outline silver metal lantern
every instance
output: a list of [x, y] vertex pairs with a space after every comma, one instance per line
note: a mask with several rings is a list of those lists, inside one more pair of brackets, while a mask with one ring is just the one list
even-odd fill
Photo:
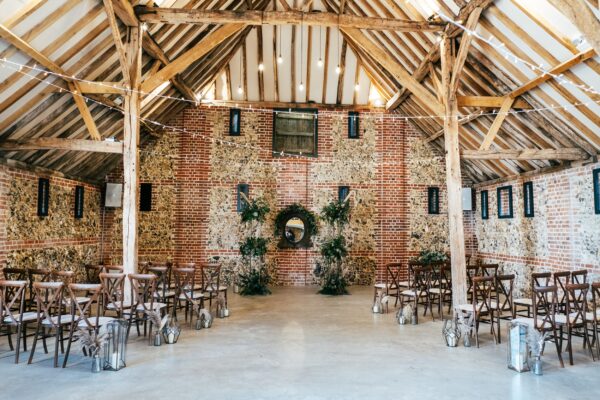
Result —
[[126, 366], [126, 348], [127, 338], [128, 322], [122, 319], [118, 319], [110, 322], [106, 325], [107, 337], [104, 349], [105, 350], [104, 359], [104, 369], [106, 370], [117, 371]]
[[529, 353], [527, 341], [527, 336], [529, 327], [527, 324], [512, 322], [508, 328], [508, 368], [520, 372], [530, 371], [530, 369], [528, 361]]

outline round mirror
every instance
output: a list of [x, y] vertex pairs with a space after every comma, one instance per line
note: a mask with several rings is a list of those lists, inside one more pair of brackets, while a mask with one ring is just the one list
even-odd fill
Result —
[[304, 223], [299, 217], [294, 217], [289, 219], [286, 223], [285, 228], [285, 236], [288, 241], [295, 244], [300, 242], [303, 238], [305, 233], [305, 228]]

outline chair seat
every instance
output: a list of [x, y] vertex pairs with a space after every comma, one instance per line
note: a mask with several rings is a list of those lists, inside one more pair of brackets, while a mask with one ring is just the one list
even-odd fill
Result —
[[202, 298], [204, 295], [204, 293], [200, 292], [195, 292], [192, 294], [188, 293], [187, 296], [183, 293], [179, 295], [179, 299], [182, 300], [186, 300], [187, 297], [194, 299]]
[[591, 322], [595, 321], [593, 320], [600, 321], [600, 309], [596, 311], [595, 319], [594, 317], [594, 313], [592, 312], [587, 312], [586, 315], [586, 320], [589, 321], [593, 321]]
[[386, 283], [378, 283], [373, 286], [378, 289], [383, 289], [391, 287], [391, 285]]
[[[152, 309], [151, 308], [151, 303], [146, 303], [142, 306], [141, 304], [136, 307], [136, 311], [141, 312]], [[168, 306], [164, 303], [158, 302], [154, 302], [153, 305], [153, 310], [159, 310]], [[123, 311], [124, 314], [131, 314], [131, 309], [128, 309]]]
[[[567, 315], [563, 314], [556, 314], [555, 317], [555, 323], [563, 325], [567, 324]], [[578, 318], [578, 313], [572, 313], [570, 314], [569, 315], [569, 322], [572, 324], [579, 323], [583, 323], [582, 318]]]
[[[116, 318], [108, 317], [102, 317], [102, 316], [98, 318], [98, 322], [97, 326], [103, 326], [114, 320]], [[89, 323], [94, 327], [96, 326], [96, 317], [93, 317], [93, 316], [88, 318]], [[90, 326], [86, 323], [87, 322], [83, 320], [78, 323], [78, 327], [81, 328], [85, 328]]]
[[114, 310], [118, 308], [122, 309], [125, 308], [129, 308], [131, 307], [131, 303], [129, 302], [115, 301], [117, 302], [114, 302], [107, 304], [105, 308], [108, 310]]
[[[175, 290], [167, 290], [166, 292], [165, 290], [164, 298], [167, 298], [174, 297], [176, 293]], [[160, 292], [155, 292], [154, 295], [155, 298], [162, 298], [163, 296], [162, 291], [158, 291]]]
[[[511, 321], [517, 323], [526, 324], [530, 326], [530, 327], [534, 327], [535, 326], [534, 322], [536, 321], [532, 318], [521, 317], [513, 320]], [[538, 319], [539, 323], [543, 323], [542, 329], [551, 329], [552, 325], [548, 322], [543, 322], [544, 321], [543, 317], [538, 317]], [[540, 326], [537, 327], [540, 328]]]
[[[24, 322], [28, 322], [37, 320], [37, 312], [29, 311], [31, 312], [27, 312], [23, 313], [22, 317], [22, 321]], [[8, 316], [4, 318], [4, 323], [7, 324], [14, 324], [14, 323], [13, 319]], [[20, 320], [21, 316], [21, 314], [17, 314], [12, 316], [18, 321]]]
[[[455, 309], [456, 309], [467, 312], [472, 312], [473, 310], [473, 304], [462, 304], [455, 307]], [[479, 310], [480, 308], [483, 304], [482, 302], [478, 302], [476, 306], [476, 310]]]
[[[227, 286], [219, 286], [217, 290], [218, 291], [226, 291], [228, 289]], [[214, 288], [209, 286], [209, 287], [206, 288], [205, 291], [210, 292], [216, 291], [215, 290]]]
[[438, 294], [444, 294], [451, 293], [451, 290], [449, 289], [436, 288], [432, 288], [428, 291], [431, 293]]
[[516, 299], [512, 302], [516, 305], [532, 306], [533, 304], [533, 300], [530, 298], [518, 298], [520, 299]]
[[[59, 316], [52, 316], [50, 320], [46, 318], [42, 321], [42, 325], [48, 326], [57, 325], [58, 325]], [[60, 316], [60, 324], [63, 325], [70, 324], [74, 321], [73, 320], [72, 316], [69, 314], [64, 314]]]
[[[79, 304], [84, 304], [90, 301], [90, 298], [88, 297], [76, 297], [76, 302]], [[70, 298], [66, 298], [65, 300], [64, 298], [64, 304], [68, 305], [67, 306], [71, 304], [71, 300]]]
[[398, 282], [399, 286], [404, 287], [410, 287], [409, 281], [402, 281]]
[[[416, 292], [413, 290], [405, 290], [401, 292], [402, 295], [407, 296], [415, 297], [417, 296]], [[418, 295], [420, 297], [426, 297], [428, 293], [424, 292]]]

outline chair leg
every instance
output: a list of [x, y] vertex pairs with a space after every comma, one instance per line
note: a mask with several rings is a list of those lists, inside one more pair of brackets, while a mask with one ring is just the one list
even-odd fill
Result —
[[73, 339], [74, 327], [72, 323], [71, 327], [68, 340], [66, 354], [65, 352], [62, 368], [66, 368], [67, 362], [70, 352], [72, 341]]
[[44, 327], [42, 327], [42, 342], [45, 354], [47, 354], [49, 353], [47, 343], [47, 338], [46, 331]]
[[20, 345], [22, 333], [23, 325], [22, 323], [18, 323], [17, 330], [17, 342], [15, 358], [15, 364], [18, 364], [19, 360], [20, 349]]
[[12, 338], [12, 326], [10, 325], [6, 325], [7, 330], [7, 334], [9, 346], [10, 350], [13, 351], [14, 349]]
[[564, 363], [561, 352], [561, 348], [559, 346], [559, 341], [557, 337], [557, 330], [555, 326], [553, 329], [554, 336], [554, 340], [558, 356], [560, 362], [561, 368], [564, 368]]
[[30, 354], [28, 361], [28, 364], [31, 364], [33, 359], [38, 338], [41, 325], [41, 322], [38, 322], [36, 327], [36, 331]]
[[475, 318], [475, 329], [476, 343], [476, 347], [479, 348], [479, 341], [478, 334], [480, 322], [479, 319], [479, 317], [476, 313]]
[[56, 329], [55, 340], [54, 361], [54, 368], [58, 368], [58, 363], [59, 345], [62, 345], [61, 336], [61, 328], [60, 326], [55, 328]]

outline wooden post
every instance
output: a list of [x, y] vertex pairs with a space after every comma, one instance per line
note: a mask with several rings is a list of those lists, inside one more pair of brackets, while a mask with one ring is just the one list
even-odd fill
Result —
[[462, 190], [458, 126], [458, 108], [456, 94], [452, 89], [451, 82], [452, 78], [451, 73], [452, 59], [450, 39], [446, 36], [441, 44], [442, 84], [442, 96], [445, 116], [444, 125], [446, 157], [446, 171], [450, 246], [452, 270], [452, 292], [454, 305], [465, 304], [467, 300], [466, 265], [462, 202]]
[[[137, 27], [128, 27], [127, 42], [125, 46], [128, 71], [131, 90], [124, 97], [124, 129], [123, 152], [123, 216], [122, 220], [123, 242], [123, 265], [125, 274], [136, 273], [138, 263], [138, 193], [139, 155], [138, 150], [140, 127], [140, 99], [139, 92], [141, 85], [141, 58], [142, 44], [141, 29]], [[130, 296], [129, 281], [126, 278], [126, 285], [125, 296], [128, 301]]]

